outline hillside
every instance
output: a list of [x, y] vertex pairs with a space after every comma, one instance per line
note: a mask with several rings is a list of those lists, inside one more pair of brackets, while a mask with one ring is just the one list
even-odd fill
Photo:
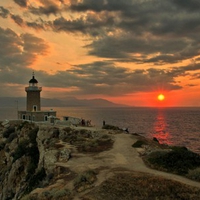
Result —
[[[46, 124], [34, 124], [26, 122], [18, 122], [16, 121], [0, 127], [0, 180], [1, 178], [0, 197], [1, 200], [15, 199], [30, 200], [49, 200], [60, 199], [66, 200], [70, 199], [95, 200], [104, 200], [159, 199], [177, 199], [194, 200], [200, 198], [200, 183], [191, 180], [181, 176], [152, 169], [147, 167], [144, 163], [142, 157], [156, 151], [169, 152], [168, 147], [164, 147], [155, 141], [146, 139], [138, 135], [129, 134], [117, 128], [111, 126], [104, 129], [99, 129], [95, 127], [70, 127]], [[132, 144], [137, 144], [138, 148], [133, 148]], [[197, 156], [195, 160], [199, 161]]]
[[[78, 106], [97, 107], [122, 107], [127, 105], [117, 104], [104, 99], [78, 99], [74, 97], [67, 98], [63, 100], [58, 99], [42, 98], [41, 99], [42, 107], [73, 107]], [[17, 105], [19, 107], [25, 107], [26, 103], [26, 98], [24, 97], [0, 97], [0, 107], [15, 107], [16, 109]]]

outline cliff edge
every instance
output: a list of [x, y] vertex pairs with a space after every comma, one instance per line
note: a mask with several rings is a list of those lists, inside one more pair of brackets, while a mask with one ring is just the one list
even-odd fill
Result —
[[[25, 200], [44, 199], [64, 199], [76, 199], [91, 200], [95, 199], [114, 200], [145, 199], [198, 199], [200, 196], [200, 183], [179, 175], [156, 170], [146, 166], [144, 161], [147, 156], [158, 151], [165, 155], [171, 151], [168, 147], [161, 145], [156, 141], [146, 139], [136, 134], [128, 134], [124, 131], [119, 129], [104, 129], [93, 127], [76, 127], [54, 126], [50, 124], [38, 124], [26, 122], [14, 122], [10, 123], [3, 123], [0, 128], [0, 177], [1, 181], [0, 190], [0, 200], [19, 199]], [[136, 149], [132, 146], [139, 141], [143, 141]]]

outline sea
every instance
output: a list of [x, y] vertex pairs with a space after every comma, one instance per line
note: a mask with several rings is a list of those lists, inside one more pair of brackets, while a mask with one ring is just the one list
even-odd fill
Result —
[[[52, 109], [57, 111], [57, 116], [62, 119], [63, 116], [68, 116], [81, 118], [87, 120], [91, 120], [92, 125], [100, 128], [103, 124], [103, 120], [107, 124], [117, 126], [120, 128], [128, 128], [129, 133], [136, 133], [148, 138], [152, 138], [156, 137], [160, 143], [171, 145], [184, 146], [193, 151], [200, 154], [200, 107], [176, 107], [168, 108], [138, 107], [105, 107], [101, 108], [87, 107], [44, 107], [43, 110], [48, 110]], [[0, 107], [0, 120], [9, 119], [17, 119], [17, 110], [21, 108], [7, 107]]]

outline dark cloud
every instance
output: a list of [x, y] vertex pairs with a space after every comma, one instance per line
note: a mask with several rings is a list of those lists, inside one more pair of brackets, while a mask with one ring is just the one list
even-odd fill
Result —
[[4, 18], [7, 18], [10, 13], [9, 10], [5, 9], [4, 7], [0, 6], [0, 16]]
[[119, 1], [111, 0], [106, 0], [108, 1], [102, 0], [95, 1], [91, 0], [84, 0], [80, 2], [72, 0], [71, 0], [70, 9], [74, 11], [83, 12], [90, 10], [92, 11], [99, 12], [107, 10], [105, 11], [121, 11], [121, 10], [129, 8], [133, 6], [134, 5], [134, 1], [130, 1], [118, 0]]
[[13, 0], [15, 3], [22, 7], [27, 7], [27, 4], [28, 0]]
[[45, 24], [44, 23], [30, 22], [26, 22], [26, 26], [30, 28], [32, 28], [36, 30], [46, 30]]
[[[153, 0], [81, 0], [60, 1], [46, 0], [38, 0], [40, 6], [32, 5], [27, 0], [13, 0], [20, 6], [26, 8], [26, 13], [19, 15], [14, 13], [10, 14], [10, 11], [0, 6], [0, 16], [4, 18], [10, 16], [13, 21], [21, 27], [31, 28], [36, 30], [53, 31], [57, 33], [62, 32], [73, 34], [81, 33], [87, 41], [87, 45], [83, 46], [88, 49], [88, 54], [94, 56], [110, 60], [110, 62], [97, 62], [83, 65], [73, 66], [70, 70], [64, 71], [59, 71], [54, 75], [50, 75], [43, 72], [38, 72], [38, 77], [45, 81], [43, 83], [50, 87], [76, 88], [78, 90], [71, 93], [84, 94], [102, 94], [111, 95], [126, 94], [134, 92], [154, 90], [156, 86], [161, 86], [166, 89], [171, 90], [181, 89], [181, 83], [176, 82], [176, 78], [187, 76], [192, 76], [191, 72], [196, 72], [194, 79], [198, 77], [199, 64], [200, 42], [199, 34], [200, 30], [200, 3], [196, 0], [171, 0], [167, 1]], [[16, 73], [30, 65], [36, 60], [38, 56], [47, 52], [48, 48], [47, 44], [41, 39], [29, 34], [18, 35], [10, 29], [4, 30], [0, 28], [0, 45], [6, 48], [0, 50], [1, 55], [0, 62], [0, 67], [2, 74], [2, 81], [5, 74], [11, 80], [15, 79], [11, 72], [15, 70]], [[122, 62], [129, 62], [135, 64], [151, 64], [155, 68], [131, 70], [113, 65], [115, 61]], [[164, 69], [159, 69], [160, 65], [167, 64], [172, 64], [182, 62], [189, 59], [194, 59], [195, 63], [187, 66]]]
[[70, 19], [66, 19], [63, 17], [57, 18], [54, 22], [53, 20], [52, 29], [57, 32], [63, 31], [66, 32], [71, 32], [75, 33], [77, 32], [81, 33], [95, 37], [104, 35], [110, 30], [114, 23], [113, 16], [108, 16], [105, 14], [100, 17], [99, 16], [95, 16], [95, 14], [89, 14], [88, 16], [84, 18], [82, 17], [79, 18], [74, 20]]
[[180, 7], [190, 11], [199, 11], [200, 9], [200, 2], [197, 0], [173, 0], [171, 1], [177, 5], [177, 6], [181, 6]]
[[22, 83], [27, 74], [27, 73], [31, 70], [27, 68], [34, 63], [37, 59], [38, 56], [43, 55], [47, 52], [48, 46], [45, 41], [41, 39], [30, 34], [23, 34], [19, 35], [10, 29], [4, 29], [0, 28], [0, 44], [3, 48], [0, 49], [0, 55], [1, 53], [0, 62], [0, 77], [1, 83]]
[[56, 5], [49, 5], [45, 7], [34, 8], [36, 7], [29, 7], [30, 12], [36, 15], [47, 15], [47, 16], [51, 14], [54, 14], [55, 15], [60, 12], [59, 6], [58, 8]]
[[[200, 27], [199, 23], [200, 17], [198, 9], [200, 3], [197, 1], [176, 0], [166, 1], [150, 0], [152, 1], [114, 1], [112, 0], [95, 2], [91, 0], [84, 0], [80, 2], [76, 1], [71, 1], [71, 9], [78, 12], [94, 11], [101, 18], [100, 12], [109, 12], [107, 13], [115, 12], [115, 18], [113, 18], [112, 23], [98, 24], [99, 36], [98, 40], [94, 40], [88, 47], [90, 48], [90, 54], [100, 57], [113, 58], [115, 59], [120, 58], [125, 58], [130, 61], [138, 61], [140, 63], [152, 63], [159, 64], [180, 62], [180, 61], [191, 58], [199, 54], [199, 45], [198, 32], [200, 31]], [[92, 30], [92, 22], [87, 30], [87, 24], [80, 21], [78, 22], [82, 25], [81, 29], [84, 34], [90, 32], [90, 27]], [[190, 11], [183, 11], [183, 7], [190, 7]], [[141, 59], [132, 54], [142, 54]], [[113, 33], [108, 36], [104, 31]], [[75, 25], [75, 22], [71, 21], [71, 26]], [[64, 26], [66, 31], [68, 30], [68, 26]], [[105, 29], [109, 26], [109, 30]]]
[[44, 30], [48, 29], [49, 25], [50, 26], [52, 25], [47, 23], [49, 22], [45, 22], [40, 18], [36, 21], [32, 22], [24, 21], [22, 17], [18, 15], [12, 15], [11, 13], [11, 19], [18, 25], [22, 27], [26, 27], [31, 28], [37, 30]]
[[66, 93], [73, 95], [92, 95], [101, 94], [110, 96], [125, 95], [131, 93], [142, 91], [153, 91], [158, 89], [162, 84], [162, 88], [168, 90], [175, 90], [183, 88], [173, 79], [177, 77], [184, 75], [183, 71], [178, 72], [174, 72], [169, 70], [153, 69], [153, 68], [146, 70], [132, 70], [125, 68], [120, 67], [116, 67], [112, 62], [95, 62], [95, 63], [73, 66], [72, 69], [65, 71], [59, 71], [54, 75], [40, 74], [39, 76], [48, 87], [76, 88], [76, 90]]
[[[60, 14], [61, 16], [55, 19], [51, 21], [38, 20], [32, 21], [29, 20], [25, 21], [20, 15], [11, 15], [12, 19], [19, 25], [23, 25], [38, 30], [51, 30], [56, 32], [77, 33], [81, 33], [90, 37], [92, 41], [90, 45], [84, 46], [89, 49], [89, 54], [100, 57], [126, 61], [126, 62], [149, 63], [159, 64], [174, 63], [189, 59], [199, 55], [200, 42], [198, 33], [200, 30], [200, 15], [198, 11], [200, 3], [196, 0], [171, 0], [167, 1], [153, 0], [146, 1], [140, 0], [123, 1], [125, 0], [97, 0], [99, 1], [87, 0], [78, 1], [76, 0], [71, 0], [67, 3], [61, 0], [59, 5], [56, 1], [50, 0], [44, 1], [40, 0], [41, 7], [34, 7], [31, 5], [27, 5], [27, 1], [23, 0], [15, 0], [15, 2], [24, 7], [26, 6], [31, 13], [35, 15], [41, 15]], [[71, 18], [62, 16], [63, 11], [70, 11], [80, 13], [81, 17]]]
[[[176, 78], [183, 77], [190, 75], [193, 80], [199, 79], [199, 73], [191, 74], [189, 72], [198, 72], [200, 69], [200, 64], [190, 65], [181, 67], [177, 67], [166, 69], [160, 69], [150, 68], [145, 70], [143, 69], [130, 70], [130, 69], [121, 67], [117, 67], [111, 62], [106, 61], [104, 62], [96, 62], [88, 64], [73, 66], [70, 70], [62, 71], [58, 71], [55, 75], [50, 75], [43, 72], [37, 74], [47, 87], [76, 88], [76, 90], [68, 91], [66, 95], [104, 95], [111, 96], [126, 95], [131, 93], [142, 92], [156, 91], [161, 88], [168, 91], [174, 90], [178, 90], [182, 89], [182, 84], [180, 81], [176, 81]], [[194, 84], [187, 84], [187, 87], [194, 87]]]
[[24, 24], [24, 20], [18, 15], [11, 15], [11, 19], [13, 19], [15, 23], [19, 25], [19, 26], [23, 26]]

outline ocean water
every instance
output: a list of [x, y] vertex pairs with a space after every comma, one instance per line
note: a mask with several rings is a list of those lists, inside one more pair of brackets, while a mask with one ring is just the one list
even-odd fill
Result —
[[[64, 116], [69, 116], [81, 118], [88, 120], [91, 120], [92, 124], [96, 126], [102, 126], [103, 120], [108, 124], [114, 125], [123, 128], [128, 128], [130, 133], [137, 133], [146, 137], [151, 138], [156, 137], [160, 143], [165, 143], [171, 145], [185, 146], [191, 150], [195, 152], [200, 153], [200, 108], [189, 107], [185, 108], [156, 108], [134, 107], [129, 108], [125, 107], [121, 108], [98, 108], [76, 107], [56, 107], [52, 109], [57, 110], [57, 115], [60, 119]], [[0, 108], [0, 120], [7, 119], [17, 119], [17, 109], [13, 107], [14, 108]], [[45, 110], [49, 110], [51, 108], [42, 108]]]

